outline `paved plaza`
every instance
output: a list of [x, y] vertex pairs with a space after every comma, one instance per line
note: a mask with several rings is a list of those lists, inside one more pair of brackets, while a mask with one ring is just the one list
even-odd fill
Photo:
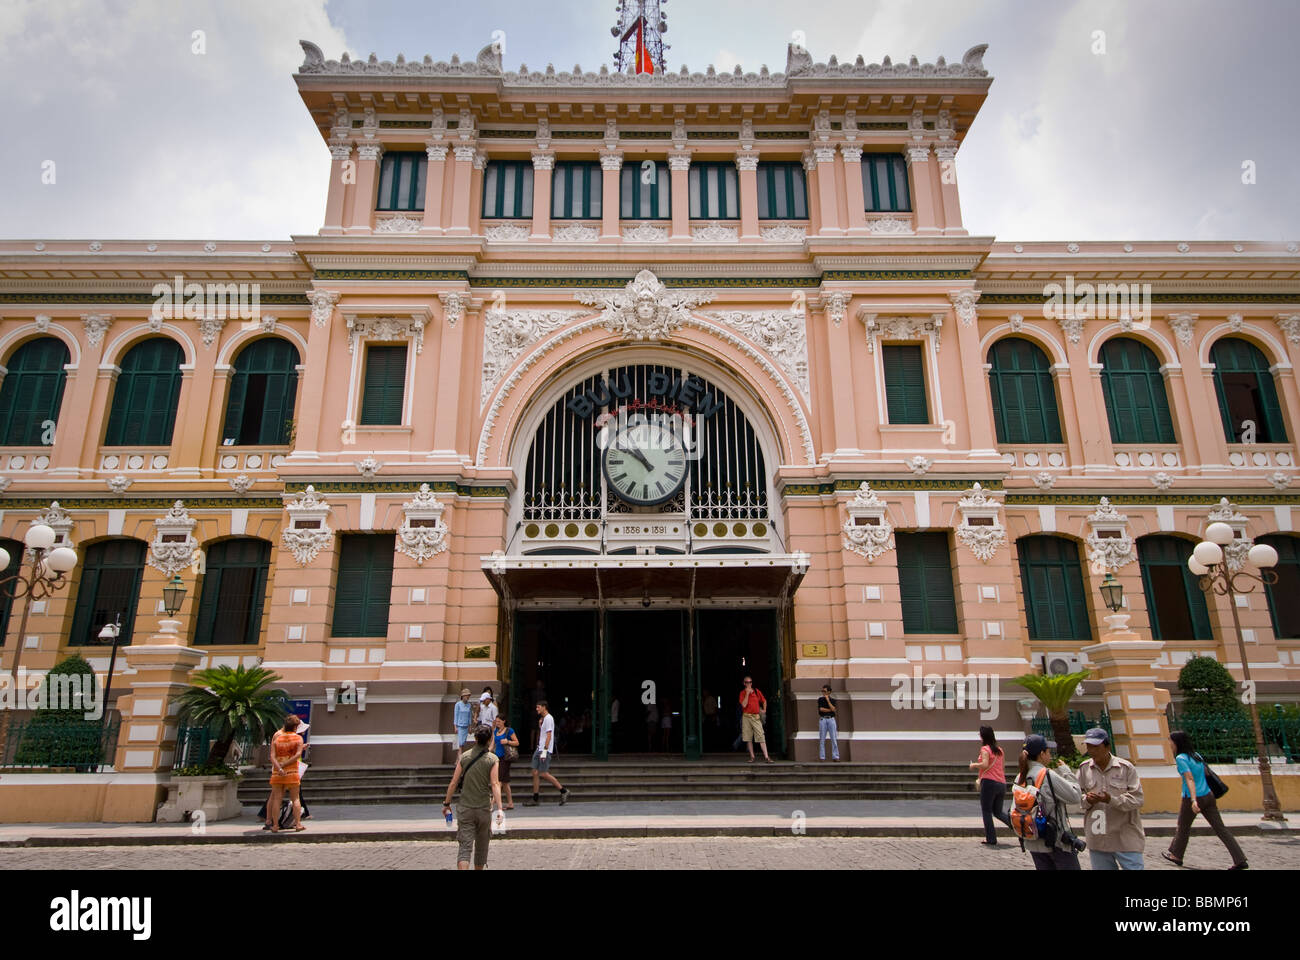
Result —
[[[563, 840], [542, 840], [508, 837], [491, 843], [491, 869], [562, 869], [681, 870], [726, 869], [1032, 870], [1030, 858], [1011, 843], [996, 849], [984, 848], [973, 838], [857, 838], [792, 836], [784, 837], [627, 838]], [[207, 869], [418, 870], [455, 868], [456, 844], [438, 841], [366, 842], [298, 842], [301, 835], [248, 843], [0, 849], [0, 870], [37, 869], [118, 870], [123, 869]], [[1300, 836], [1244, 837], [1240, 841], [1253, 869], [1290, 870], [1300, 869]], [[1213, 837], [1197, 837], [1188, 849], [1186, 870], [1222, 870], [1231, 864], [1225, 850]], [[1177, 870], [1157, 856], [1163, 845], [1158, 839], [1147, 844], [1146, 869]], [[1080, 861], [1088, 869], [1086, 854]]]

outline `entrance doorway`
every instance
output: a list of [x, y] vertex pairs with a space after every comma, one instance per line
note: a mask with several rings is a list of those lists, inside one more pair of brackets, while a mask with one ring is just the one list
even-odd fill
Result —
[[751, 675], [755, 687], [769, 700], [765, 732], [769, 753], [779, 755], [783, 750], [783, 706], [780, 650], [775, 609], [722, 610], [712, 609], [697, 612], [697, 632], [699, 655], [699, 682], [701, 713], [700, 739], [703, 753], [731, 753], [740, 735], [739, 696], [744, 675]]
[[685, 717], [682, 694], [683, 674], [682, 642], [685, 610], [620, 612], [607, 613], [608, 684], [610, 709], [610, 753], [681, 753], [684, 749], [682, 735]]
[[593, 699], [596, 684], [595, 653], [597, 630], [596, 611], [519, 611], [516, 615], [511, 667], [508, 715], [510, 724], [518, 733], [521, 757], [530, 755], [536, 744], [538, 725], [535, 707], [538, 700], [545, 699], [555, 720], [556, 752], [586, 754], [592, 753], [594, 716]]

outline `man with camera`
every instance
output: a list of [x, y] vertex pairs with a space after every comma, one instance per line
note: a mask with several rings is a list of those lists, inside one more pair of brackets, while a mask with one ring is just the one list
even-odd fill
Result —
[[[1030, 853], [1037, 870], [1081, 870], [1077, 853], [1087, 846], [1071, 832], [1067, 805], [1080, 803], [1082, 796], [1077, 780], [1066, 764], [1051, 757], [1051, 750], [1057, 746], [1040, 735], [1031, 735], [1026, 740], [1019, 759], [1019, 773], [1013, 795], [1019, 808], [1018, 795], [1027, 792], [1035, 795], [1036, 803], [1033, 815], [1035, 827], [1033, 836], [1022, 836], [1021, 845]], [[1013, 823], [1019, 818], [1013, 813]]]
[[1142, 784], [1133, 763], [1110, 753], [1110, 736], [1104, 728], [1096, 727], [1085, 732], [1085, 745], [1088, 757], [1078, 769], [1078, 781], [1084, 796], [1085, 831], [1092, 870], [1142, 870], [1145, 837], [1139, 813], [1144, 799]]

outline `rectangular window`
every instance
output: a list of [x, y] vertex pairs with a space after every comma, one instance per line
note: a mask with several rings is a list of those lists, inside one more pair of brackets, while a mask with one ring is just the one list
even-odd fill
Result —
[[603, 171], [598, 163], [576, 163], [567, 162], [555, 164], [552, 182], [552, 219], [601, 219], [602, 181]]
[[403, 404], [407, 357], [407, 345], [370, 345], [366, 351], [362, 401], [359, 421], [360, 425], [400, 425], [403, 421]]
[[665, 163], [646, 160], [642, 163], [626, 162], [620, 171], [620, 218], [625, 219], [667, 219], [671, 217], [670, 187], [670, 171]]
[[534, 173], [531, 162], [509, 161], [490, 161], [487, 165], [484, 177], [482, 217], [489, 219], [531, 219], [533, 215], [533, 193]]
[[739, 217], [738, 202], [737, 171], [733, 163], [701, 163], [691, 165], [688, 178], [690, 197], [690, 217], [694, 219], [735, 219]]
[[340, 536], [338, 571], [333, 614], [332, 635], [336, 637], [385, 637], [387, 633], [394, 561], [394, 536], [390, 534]]
[[382, 157], [377, 209], [381, 211], [423, 211], [425, 202], [427, 154], [423, 152], [407, 151], [388, 153]]
[[760, 219], [808, 219], [805, 173], [802, 164], [795, 162], [760, 162], [757, 169], [758, 215]]
[[911, 211], [906, 162], [902, 154], [875, 154], [863, 153], [861, 165], [865, 212], [906, 212]]
[[941, 532], [926, 533], [895, 533], [904, 633], [958, 633], [958, 627], [948, 535]]
[[924, 371], [924, 361], [923, 348], [918, 345], [885, 345], [882, 350], [888, 418], [889, 424], [928, 424], [929, 418]]

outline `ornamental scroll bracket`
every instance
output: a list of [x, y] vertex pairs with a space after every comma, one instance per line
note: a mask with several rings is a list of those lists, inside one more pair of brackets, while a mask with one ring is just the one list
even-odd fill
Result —
[[192, 534], [197, 521], [190, 517], [181, 500], [176, 500], [172, 507], [164, 517], [155, 520], [155, 536], [149, 547], [148, 563], [170, 577], [192, 566], [199, 543]]
[[405, 519], [398, 532], [395, 550], [414, 559], [418, 565], [422, 565], [424, 561], [446, 550], [449, 528], [442, 518], [445, 507], [431, 491], [428, 483], [423, 483], [414, 498], [403, 505]]
[[847, 505], [848, 516], [842, 528], [844, 535], [843, 545], [845, 549], [865, 558], [868, 562], [872, 562], [888, 550], [894, 549], [893, 528], [887, 517], [887, 505], [864, 481], [856, 492], [854, 500]]
[[596, 290], [575, 292], [574, 297], [580, 303], [601, 308], [601, 318], [606, 329], [629, 341], [657, 341], [669, 339], [675, 330], [688, 320], [690, 309], [712, 301], [714, 295], [708, 291], [670, 292], [651, 270], [641, 270], [623, 291], [611, 292]]
[[1086, 540], [1090, 565], [1096, 575], [1112, 573], [1135, 559], [1134, 545], [1127, 528], [1128, 518], [1126, 514], [1119, 513], [1107, 497], [1101, 497], [1096, 511], [1086, 518], [1092, 530]]
[[297, 498], [288, 499], [286, 509], [290, 515], [289, 525], [283, 530], [282, 541], [300, 565], [305, 566], [312, 562], [321, 551], [332, 542], [333, 531], [328, 525], [328, 517], [331, 506], [319, 498], [310, 484]]
[[1007, 541], [1006, 530], [1000, 519], [1001, 502], [989, 497], [978, 481], [957, 504], [963, 519], [955, 531], [957, 538], [981, 561], [987, 563]]

